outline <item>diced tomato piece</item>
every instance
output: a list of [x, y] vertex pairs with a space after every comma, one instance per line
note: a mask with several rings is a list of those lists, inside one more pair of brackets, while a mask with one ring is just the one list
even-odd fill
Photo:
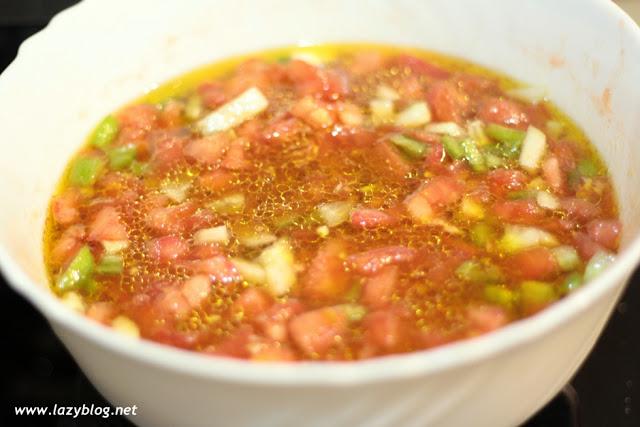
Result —
[[576, 220], [585, 222], [597, 218], [600, 214], [600, 210], [598, 206], [586, 200], [579, 198], [565, 198], [560, 201], [561, 209], [567, 212], [568, 216]]
[[160, 123], [163, 127], [168, 128], [172, 128], [180, 126], [183, 124], [183, 120], [184, 104], [180, 102], [173, 100], [169, 100], [163, 107], [160, 113]]
[[414, 73], [438, 79], [445, 79], [450, 76], [450, 72], [438, 66], [428, 62], [427, 61], [408, 54], [402, 54], [397, 57], [396, 61], [399, 67], [407, 67]]
[[108, 206], [101, 209], [94, 218], [89, 227], [89, 232], [88, 239], [94, 241], [117, 241], [128, 240], [127, 232], [125, 227], [120, 220], [120, 216], [115, 207]]
[[251, 360], [261, 362], [288, 362], [295, 361], [297, 358], [295, 352], [288, 346], [272, 340], [261, 340], [261, 342], [251, 343], [249, 347], [251, 352]]
[[346, 75], [335, 70], [319, 68], [300, 60], [291, 60], [286, 67], [286, 74], [296, 87], [298, 94], [302, 96], [312, 95], [317, 97], [321, 97], [327, 100], [336, 100], [348, 93], [348, 83]]
[[397, 266], [391, 265], [381, 269], [378, 273], [366, 279], [363, 289], [362, 302], [366, 305], [373, 308], [382, 308], [390, 304], [392, 295], [396, 288], [398, 280], [399, 270]]
[[537, 221], [545, 216], [545, 212], [537, 204], [534, 200], [508, 200], [496, 202], [493, 206], [494, 214], [504, 221], [514, 223], [523, 223], [525, 224]]
[[302, 280], [302, 288], [304, 295], [310, 298], [318, 300], [325, 300], [334, 299], [342, 295], [347, 289], [349, 282], [349, 276], [345, 270], [343, 265], [347, 250], [344, 242], [337, 240], [330, 240], [322, 245], [311, 262]]
[[619, 220], [602, 220], [598, 219], [592, 221], [587, 224], [587, 232], [590, 238], [597, 243], [611, 250], [615, 250], [618, 248], [620, 235], [622, 226]]
[[553, 254], [548, 248], [542, 247], [537, 247], [528, 249], [511, 256], [505, 261], [505, 265], [510, 269], [518, 276], [524, 279], [541, 280], [549, 280], [555, 278], [559, 272], [559, 266]]
[[429, 86], [427, 93], [427, 99], [436, 120], [441, 121], [452, 121], [461, 123], [471, 114], [471, 106], [468, 95], [461, 90], [453, 81], [438, 81]]
[[462, 196], [464, 190], [464, 186], [458, 179], [448, 176], [436, 176], [425, 183], [419, 188], [419, 192], [433, 207], [444, 207], [457, 202]]
[[61, 194], [54, 197], [52, 203], [52, 213], [55, 222], [60, 225], [68, 225], [78, 221], [80, 214], [78, 208], [78, 206], [80, 195], [75, 189], [67, 189]]
[[163, 234], [177, 234], [181, 232], [185, 229], [185, 220], [194, 213], [196, 209], [194, 205], [188, 202], [186, 202], [179, 205], [155, 208], [149, 211], [146, 217], [146, 225], [154, 231]]
[[257, 87], [264, 92], [270, 88], [273, 82], [281, 76], [277, 75], [280, 71], [277, 64], [270, 64], [261, 59], [256, 58], [252, 58], [239, 65], [234, 75], [226, 83], [225, 91], [229, 98], [233, 98], [251, 87]]
[[230, 145], [228, 150], [222, 162], [222, 166], [230, 170], [238, 170], [246, 168], [250, 164], [245, 158], [245, 148], [246, 142], [242, 138], [238, 138], [233, 141]]
[[189, 245], [185, 240], [179, 237], [170, 235], [154, 239], [147, 242], [147, 251], [151, 257], [161, 263], [166, 263], [180, 259], [189, 251]]
[[264, 139], [269, 140], [283, 140], [294, 137], [300, 133], [304, 128], [304, 126], [298, 118], [294, 117], [285, 117], [272, 122], [263, 132]]
[[502, 308], [494, 306], [472, 306], [467, 311], [467, 316], [472, 333], [486, 333], [497, 329], [507, 324], [509, 320], [507, 313]]
[[514, 101], [500, 97], [488, 97], [480, 105], [477, 116], [483, 121], [508, 126], [519, 128], [526, 128], [529, 122], [529, 120], [522, 106]]
[[285, 302], [273, 304], [265, 311], [256, 315], [255, 322], [259, 330], [266, 336], [276, 341], [283, 342], [287, 341], [289, 334], [288, 326], [290, 319], [304, 311], [304, 306], [297, 299], [290, 299]]
[[398, 222], [398, 218], [382, 210], [362, 208], [352, 211], [351, 216], [351, 222], [352, 226], [367, 229], [390, 226]]
[[353, 56], [352, 60], [348, 67], [351, 73], [357, 75], [361, 75], [373, 72], [381, 68], [385, 65], [386, 59], [381, 53], [372, 51], [363, 51], [357, 53]]
[[496, 80], [481, 76], [469, 74], [460, 74], [455, 76], [455, 83], [466, 93], [471, 97], [474, 98], [478, 97], [484, 94], [493, 93], [499, 89]]
[[251, 354], [248, 348], [251, 342], [255, 337], [253, 329], [248, 325], [242, 325], [234, 332], [231, 335], [216, 346], [210, 349], [206, 349], [206, 352], [216, 355], [237, 358], [249, 358]]
[[403, 264], [412, 262], [417, 257], [417, 250], [403, 246], [388, 246], [370, 250], [352, 255], [347, 258], [347, 262], [351, 265], [354, 270], [361, 274], [367, 275], [371, 275], [375, 274], [387, 265]]
[[197, 91], [201, 99], [204, 106], [209, 109], [215, 109], [224, 103], [228, 100], [224, 88], [222, 84], [218, 82], [208, 82], [203, 84], [198, 87]]
[[590, 237], [587, 233], [577, 232], [574, 236], [575, 245], [581, 257], [586, 261], [590, 259], [594, 255], [598, 252], [604, 250], [604, 248]]
[[376, 354], [382, 354], [392, 352], [402, 351], [404, 347], [407, 347], [408, 333], [406, 322], [401, 316], [397, 310], [387, 309], [372, 312], [366, 315], [362, 323], [365, 330], [364, 337], [365, 345], [374, 349]]
[[234, 303], [234, 311], [242, 313], [243, 319], [247, 318], [252, 319], [256, 316], [266, 311], [273, 303], [271, 296], [261, 289], [253, 287], [249, 287], [240, 294]]
[[348, 332], [349, 321], [344, 308], [337, 306], [326, 307], [306, 312], [295, 317], [289, 322], [289, 332], [296, 346], [306, 355], [311, 357], [324, 355], [334, 346], [337, 337], [343, 336]]
[[190, 311], [192, 307], [187, 299], [179, 288], [171, 287], [164, 290], [159, 296], [155, 303], [155, 307], [162, 315], [166, 315], [179, 317], [183, 316]]
[[406, 100], [418, 100], [422, 101], [425, 96], [425, 89], [424, 85], [421, 80], [417, 75], [408, 75], [401, 78], [397, 87], [397, 91], [401, 99]]
[[90, 305], [87, 310], [86, 316], [100, 323], [104, 324], [108, 324], [114, 319], [116, 315], [116, 311], [114, 307], [111, 302], [98, 302]]
[[560, 194], [564, 194], [567, 188], [566, 177], [565, 173], [561, 170], [559, 161], [557, 157], [551, 156], [544, 161], [542, 165], [542, 169], [543, 175], [546, 181], [554, 191]]
[[225, 255], [219, 255], [207, 259], [192, 261], [187, 264], [189, 268], [196, 273], [202, 274], [206, 274], [213, 280], [224, 284], [228, 284], [241, 281], [241, 276], [233, 264]]
[[330, 111], [321, 103], [317, 100], [309, 96], [307, 96], [297, 101], [291, 109], [291, 114], [295, 117], [299, 118], [312, 127], [318, 129], [323, 129], [331, 127], [335, 122], [334, 112]]
[[181, 291], [186, 300], [191, 307], [197, 307], [211, 294], [211, 283], [209, 277], [205, 275], [196, 275], [185, 281], [181, 286]]
[[434, 142], [429, 145], [428, 149], [427, 154], [424, 161], [425, 167], [430, 171], [434, 173], [442, 173], [445, 159], [446, 158], [444, 149], [443, 145], [439, 142]]
[[155, 106], [148, 104], [137, 104], [124, 108], [118, 115], [118, 120], [121, 128], [129, 128], [138, 131], [148, 131], [154, 128], [158, 120], [159, 114], [157, 109]]
[[199, 185], [205, 188], [206, 190], [214, 192], [220, 191], [230, 187], [232, 183], [234, 177], [233, 173], [227, 171], [222, 169], [217, 169], [217, 170], [210, 172], [205, 173], [199, 176], [198, 181]]
[[512, 169], [506, 169], [500, 168], [492, 171], [487, 174], [487, 179], [491, 192], [497, 195], [502, 196], [510, 192], [522, 189], [528, 181], [527, 175], [523, 171]]
[[379, 141], [374, 144], [374, 155], [398, 178], [404, 178], [413, 168], [411, 164], [401, 156], [401, 155], [388, 141]]
[[57, 241], [53, 245], [50, 256], [51, 262], [55, 265], [64, 265], [75, 255], [82, 245], [82, 242], [86, 235], [85, 225], [77, 224], [71, 226], [65, 230]]
[[215, 164], [222, 158], [229, 147], [230, 143], [229, 137], [224, 133], [215, 133], [189, 142], [184, 148], [184, 155], [188, 158], [200, 163], [209, 164]]
[[550, 140], [549, 145], [550, 150], [558, 160], [560, 168], [563, 172], [567, 173], [573, 170], [576, 166], [579, 149], [575, 142], [568, 140], [562, 140], [558, 141]]
[[224, 255], [223, 249], [216, 244], [200, 244], [192, 247], [187, 257], [192, 260], [202, 260], [214, 257], [221, 255]]
[[406, 197], [403, 203], [405, 207], [412, 218], [420, 223], [427, 223], [434, 215], [434, 209], [425, 197], [421, 193], [420, 189]]
[[182, 159], [183, 159], [183, 147], [189, 137], [184, 133], [173, 131], [163, 131], [161, 132], [155, 132], [150, 136], [151, 144], [151, 161], [157, 168], [164, 169], [169, 167]]

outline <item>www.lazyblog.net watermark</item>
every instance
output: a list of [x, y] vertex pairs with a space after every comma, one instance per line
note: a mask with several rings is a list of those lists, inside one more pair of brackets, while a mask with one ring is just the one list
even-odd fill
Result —
[[98, 406], [94, 404], [88, 405], [84, 404], [81, 406], [59, 406], [56, 404], [52, 407], [46, 406], [42, 407], [34, 406], [29, 406], [15, 407], [15, 415], [65, 416], [76, 418], [80, 416], [98, 416], [104, 418], [108, 418], [111, 416], [135, 416], [138, 409], [137, 405], [127, 406], [122, 407], [118, 406], [113, 408], [109, 406]]

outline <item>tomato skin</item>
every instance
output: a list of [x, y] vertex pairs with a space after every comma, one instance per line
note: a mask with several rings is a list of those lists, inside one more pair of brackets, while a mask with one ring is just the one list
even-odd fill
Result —
[[554, 278], [560, 273], [558, 264], [553, 254], [548, 248], [542, 247], [537, 247], [528, 249], [511, 256], [505, 260], [505, 264], [515, 275], [524, 279], [537, 280], [549, 280]]
[[337, 298], [345, 292], [349, 284], [349, 275], [345, 270], [343, 264], [347, 251], [346, 246], [343, 241], [335, 240], [330, 240], [321, 247], [309, 266], [302, 280], [302, 290], [304, 295], [309, 298], [315, 300], [329, 300]]
[[461, 123], [471, 114], [471, 105], [468, 97], [453, 81], [438, 81], [429, 86], [427, 93], [427, 100], [432, 110], [435, 117], [438, 121], [451, 121]]
[[603, 220], [597, 219], [588, 223], [586, 227], [589, 237], [595, 242], [610, 250], [615, 250], [618, 248], [622, 225], [619, 220]]
[[487, 174], [487, 179], [491, 192], [499, 196], [503, 196], [512, 191], [521, 190], [525, 186], [529, 179], [525, 173], [519, 170], [499, 168], [492, 171]]

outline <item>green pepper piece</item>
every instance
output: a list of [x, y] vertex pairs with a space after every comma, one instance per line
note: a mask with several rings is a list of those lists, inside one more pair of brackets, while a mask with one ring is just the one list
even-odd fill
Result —
[[89, 247], [85, 244], [78, 252], [70, 263], [67, 268], [58, 278], [55, 285], [57, 290], [62, 291], [67, 291], [75, 289], [79, 286], [84, 284], [90, 277], [94, 270], [95, 262]]
[[96, 267], [95, 272], [101, 274], [121, 274], [124, 268], [122, 256], [118, 255], [105, 255], [100, 262]]
[[96, 147], [104, 150], [108, 147], [118, 134], [119, 130], [119, 124], [116, 118], [111, 115], [109, 115], [102, 120], [95, 130], [92, 136], [91, 140], [91, 144]]
[[459, 265], [455, 272], [456, 276], [462, 280], [475, 283], [494, 283], [502, 280], [503, 276], [499, 268], [490, 262], [480, 262], [472, 260], [468, 260]]
[[108, 153], [109, 161], [109, 165], [112, 170], [121, 170], [129, 166], [134, 160], [137, 154], [137, 150], [135, 145], [126, 145], [113, 148]]
[[582, 176], [587, 177], [593, 177], [599, 175], [598, 167], [595, 162], [591, 159], [586, 159], [580, 160], [576, 167], [576, 171]]
[[564, 295], [568, 294], [574, 291], [580, 287], [583, 283], [583, 279], [581, 274], [577, 272], [574, 272], [566, 276], [561, 286], [561, 293]]
[[473, 140], [469, 139], [464, 139], [461, 143], [464, 152], [464, 156], [470, 165], [473, 170], [477, 172], [487, 172], [487, 167], [484, 157]]
[[460, 142], [454, 138], [448, 135], [444, 135], [441, 140], [445, 151], [447, 155], [456, 160], [462, 159], [465, 155], [465, 152]]
[[485, 132], [488, 136], [494, 140], [502, 143], [513, 144], [515, 143], [519, 145], [521, 144], [525, 137], [526, 133], [523, 131], [506, 127], [491, 123], [488, 123], [485, 128]]
[[150, 167], [148, 163], [142, 162], [136, 161], [138, 160], [133, 160], [130, 165], [130, 169], [133, 174], [137, 176], [142, 176], [146, 174], [148, 172]]
[[101, 158], [93, 156], [83, 156], [85, 157], [80, 157], [75, 160], [72, 165], [69, 174], [69, 180], [72, 185], [79, 186], [90, 186], [94, 184], [102, 171], [104, 167], [104, 162]]
[[485, 248], [489, 242], [493, 241], [496, 238], [494, 230], [486, 223], [481, 222], [476, 224], [471, 228], [470, 235], [472, 242], [478, 246]]
[[555, 291], [552, 284], [544, 282], [529, 280], [521, 283], [520, 288], [520, 301], [524, 310], [529, 313], [537, 311], [543, 308], [557, 299]]
[[516, 300], [516, 296], [513, 291], [503, 286], [499, 285], [487, 285], [484, 289], [484, 298], [490, 303], [494, 304], [499, 305], [508, 309], [512, 309]]
[[413, 159], [419, 159], [423, 158], [426, 154], [427, 150], [427, 146], [423, 143], [413, 139], [405, 136], [401, 134], [395, 134], [389, 140], [405, 154], [409, 157]]

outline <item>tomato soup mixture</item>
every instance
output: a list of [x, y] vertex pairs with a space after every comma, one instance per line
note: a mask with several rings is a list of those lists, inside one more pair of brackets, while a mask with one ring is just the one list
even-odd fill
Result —
[[51, 204], [45, 236], [45, 257], [53, 289], [69, 306], [123, 333], [203, 353], [255, 360], [354, 360], [424, 349], [489, 332], [540, 311], [588, 282], [613, 260], [621, 231], [612, 184], [604, 165], [581, 132], [533, 88], [524, 87], [496, 73], [462, 61], [411, 49], [342, 45], [284, 49], [233, 59], [185, 75], [105, 118], [73, 159]]

